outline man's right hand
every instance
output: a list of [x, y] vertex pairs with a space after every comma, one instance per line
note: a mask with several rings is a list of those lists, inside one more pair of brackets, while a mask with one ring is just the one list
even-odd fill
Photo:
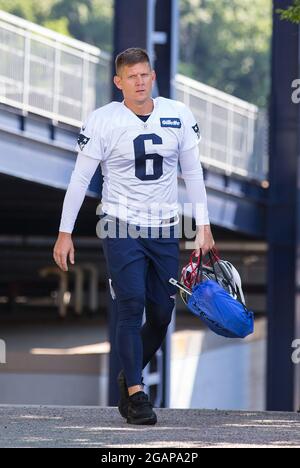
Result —
[[68, 271], [68, 265], [67, 261], [68, 256], [71, 264], [75, 264], [75, 252], [73, 243], [72, 238], [70, 233], [59, 232], [59, 234], [53, 250], [53, 257], [55, 261], [59, 268], [63, 271]]

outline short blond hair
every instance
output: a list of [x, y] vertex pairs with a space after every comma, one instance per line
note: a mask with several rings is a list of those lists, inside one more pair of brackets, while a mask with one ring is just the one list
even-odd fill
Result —
[[147, 51], [141, 48], [129, 48], [124, 51], [118, 54], [115, 60], [115, 64], [116, 74], [119, 74], [121, 68], [127, 65], [135, 65], [139, 63], [148, 63], [151, 69], [151, 65], [149, 57]]

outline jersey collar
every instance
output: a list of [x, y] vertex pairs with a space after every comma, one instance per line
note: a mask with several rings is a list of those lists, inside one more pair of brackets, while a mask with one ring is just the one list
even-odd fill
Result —
[[[122, 104], [123, 106], [126, 111], [130, 113], [133, 118], [140, 124], [144, 126], [145, 123], [130, 109], [125, 105], [125, 101], [123, 99]], [[153, 104], [153, 110], [146, 123], [147, 124], [149, 124], [152, 120], [156, 111], [158, 106], [158, 102], [157, 98], [152, 98]]]

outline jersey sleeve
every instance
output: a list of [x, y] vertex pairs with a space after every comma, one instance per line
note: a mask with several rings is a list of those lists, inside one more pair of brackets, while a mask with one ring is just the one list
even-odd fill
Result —
[[78, 214], [83, 202], [90, 182], [98, 166], [99, 162], [93, 158], [88, 157], [78, 153], [76, 162], [64, 200], [62, 213], [59, 231], [62, 232], [72, 233]]
[[192, 205], [192, 209], [193, 215], [196, 221], [196, 225], [210, 225], [207, 204], [207, 197], [203, 174], [202, 166], [200, 161], [199, 148], [195, 146], [194, 148], [180, 153], [179, 163], [181, 168], [182, 176], [184, 180], [189, 200]]
[[187, 151], [197, 146], [200, 141], [201, 137], [200, 130], [197, 122], [192, 112], [187, 106], [183, 106], [182, 109], [181, 115], [183, 127], [182, 138], [180, 149], [180, 151]]
[[94, 159], [101, 161], [103, 158], [104, 151], [103, 150], [103, 141], [101, 135], [101, 125], [99, 125], [99, 120], [95, 112], [92, 112], [88, 117], [82, 126], [82, 127], [78, 136], [75, 150], [79, 153]]

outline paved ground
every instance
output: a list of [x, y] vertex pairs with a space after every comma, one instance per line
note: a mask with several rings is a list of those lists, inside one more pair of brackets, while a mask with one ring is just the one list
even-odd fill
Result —
[[162, 409], [156, 410], [159, 421], [157, 425], [153, 427], [128, 425], [119, 415], [116, 408], [84, 407], [17, 406], [0, 405], [0, 447], [92, 447], [96, 448], [159, 447], [195, 448], [208, 447], [300, 447], [300, 414], [295, 413], [239, 412], [228, 412], [222, 411]]

